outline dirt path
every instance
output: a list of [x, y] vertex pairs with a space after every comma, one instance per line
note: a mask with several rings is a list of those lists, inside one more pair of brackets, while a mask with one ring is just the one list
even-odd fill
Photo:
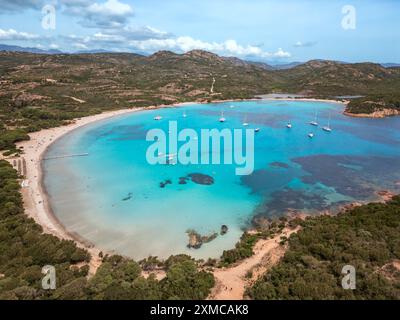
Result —
[[[280, 238], [284, 236], [288, 237], [299, 230], [299, 228], [295, 229], [284, 229], [282, 233], [271, 239], [258, 241], [254, 248], [254, 255], [251, 257], [244, 260], [237, 265], [228, 268], [216, 269], [213, 273], [216, 281], [216, 285], [208, 298], [210, 300], [242, 300], [246, 287], [254, 282], [263, 274], [278, 262], [283, 256], [287, 247], [280, 245]], [[246, 278], [247, 272], [252, 272], [251, 278]]]

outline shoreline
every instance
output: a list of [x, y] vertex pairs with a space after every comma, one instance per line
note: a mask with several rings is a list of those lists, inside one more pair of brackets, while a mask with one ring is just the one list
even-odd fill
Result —
[[[21, 192], [23, 200], [25, 214], [32, 219], [42, 227], [44, 233], [51, 234], [62, 240], [71, 240], [80, 248], [86, 249], [90, 253], [92, 258], [90, 262], [90, 274], [94, 274], [101, 262], [99, 256], [101, 250], [79, 235], [68, 231], [53, 212], [43, 180], [44, 176], [43, 171], [43, 157], [50, 146], [63, 136], [77, 129], [97, 121], [108, 119], [118, 116], [140, 111], [144, 108], [138, 108], [136, 109], [126, 109], [109, 111], [86, 117], [75, 119], [69, 124], [62, 126], [38, 131], [29, 134], [30, 140], [20, 142], [16, 144], [17, 148], [23, 148], [23, 153], [19, 157], [25, 159], [26, 165], [26, 171], [24, 179], [22, 183]], [[7, 157], [4, 159], [11, 163], [15, 157]]]
[[[75, 119], [69, 124], [53, 128], [40, 130], [29, 134], [30, 140], [20, 142], [16, 143], [17, 148], [22, 147], [24, 153], [19, 156], [26, 160], [26, 174], [21, 188], [21, 192], [23, 199], [25, 214], [29, 217], [34, 219], [42, 228], [44, 233], [52, 234], [60, 239], [74, 241], [78, 247], [86, 249], [91, 254], [92, 258], [90, 265], [90, 274], [93, 274], [101, 263], [99, 256], [100, 252], [107, 253], [106, 250], [97, 247], [78, 234], [68, 231], [64, 225], [60, 222], [52, 210], [48, 195], [43, 182], [43, 157], [50, 146], [63, 136], [77, 129], [95, 122], [119, 116], [141, 111], [152, 110], [163, 108], [174, 108], [194, 104], [225, 103], [229, 102], [274, 100], [283, 101], [301, 101], [320, 102], [340, 104], [346, 104], [345, 102], [337, 100], [330, 100], [306, 98], [254, 98], [252, 99], [241, 99], [219, 100], [208, 102], [186, 102], [168, 105], [164, 105], [106, 111], [102, 113]], [[3, 158], [12, 164], [15, 157], [5, 157]]]

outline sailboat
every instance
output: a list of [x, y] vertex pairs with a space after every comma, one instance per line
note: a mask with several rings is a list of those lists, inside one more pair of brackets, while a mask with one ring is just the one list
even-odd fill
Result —
[[221, 111], [221, 116], [219, 120], [219, 122], [223, 123], [224, 121], [225, 123], [226, 119], [224, 116], [224, 113], [225, 112]]
[[247, 116], [246, 114], [243, 124], [243, 126], [248, 126], [249, 124], [247, 121]]
[[329, 114], [329, 118], [328, 125], [323, 127], [323, 130], [327, 132], [332, 132], [332, 130], [330, 126], [331, 118], [331, 114]]
[[318, 126], [319, 125], [317, 121], [317, 116], [318, 114], [316, 110], [315, 114], [315, 118], [314, 121], [311, 121], [310, 124], [314, 126]]

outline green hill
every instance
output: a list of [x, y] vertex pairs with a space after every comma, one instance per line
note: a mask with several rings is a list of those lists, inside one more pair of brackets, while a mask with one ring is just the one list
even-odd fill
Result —
[[[355, 95], [366, 96], [367, 100], [356, 100], [350, 104], [347, 111], [355, 113], [371, 113], [378, 108], [398, 108], [399, 99], [396, 91], [400, 86], [400, 68], [385, 68], [380, 65], [370, 63], [348, 64], [330, 61], [314, 60], [290, 69], [278, 70], [271, 70], [263, 64], [243, 61], [233, 57], [222, 57], [205, 51], [196, 50], [183, 54], [177, 54], [167, 51], [160, 51], [148, 57], [129, 53], [63, 54], [50, 55], [16, 52], [0, 52], [0, 150], [12, 148], [15, 142], [27, 138], [26, 133], [50, 127], [58, 126], [74, 118], [98, 113], [105, 110], [140, 107], [191, 101], [211, 101], [229, 99], [244, 99], [267, 93], [296, 93], [314, 97], [331, 98], [336, 96]], [[373, 99], [379, 102], [375, 104], [365, 103]], [[214, 79], [215, 83], [211, 92]]]

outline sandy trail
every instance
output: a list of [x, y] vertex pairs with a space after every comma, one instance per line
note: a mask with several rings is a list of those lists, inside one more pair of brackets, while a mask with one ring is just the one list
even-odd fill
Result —
[[[282, 258], [287, 247], [280, 245], [280, 238], [284, 236], [288, 237], [299, 230], [299, 228], [293, 229], [285, 228], [282, 233], [271, 239], [265, 240], [259, 240], [254, 247], [254, 255], [244, 260], [237, 265], [227, 268], [217, 269], [213, 272], [216, 281], [216, 285], [208, 298], [210, 300], [242, 300], [246, 287], [254, 282]], [[247, 272], [252, 272], [252, 278], [246, 278]]]

